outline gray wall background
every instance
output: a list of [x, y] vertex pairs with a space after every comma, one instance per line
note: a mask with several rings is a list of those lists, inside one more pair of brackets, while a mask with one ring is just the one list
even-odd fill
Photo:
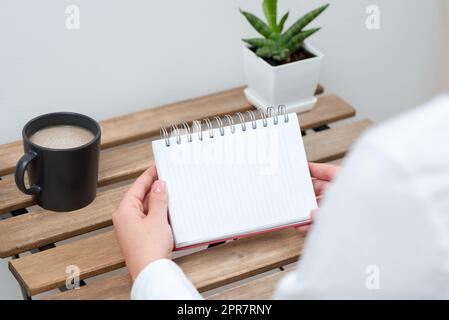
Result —
[[[101, 119], [237, 86], [244, 84], [240, 38], [256, 35], [237, 10], [240, 7], [262, 15], [261, 1], [227, 0], [194, 0], [190, 1], [172, 0], [156, 1], [150, 0], [39, 0], [0, 0], [0, 38], [2, 42], [0, 53], [0, 106], [2, 113], [0, 120], [0, 144], [20, 138], [20, 128], [31, 117], [47, 112], [61, 110], [77, 111]], [[381, 120], [424, 101], [442, 90], [448, 90], [448, 35], [447, 31], [448, 0], [369, 0], [330, 0], [331, 6], [314, 24], [324, 29], [310, 40], [326, 55], [321, 78], [328, 92], [335, 92], [357, 107], [360, 116]], [[301, 14], [325, 2], [318, 1], [280, 0], [280, 13], [290, 8], [290, 24]], [[365, 28], [366, 7], [371, 4], [379, 5], [381, 12], [381, 30], [370, 31]], [[65, 9], [71, 3], [80, 7], [81, 30], [67, 30], [65, 26]]]

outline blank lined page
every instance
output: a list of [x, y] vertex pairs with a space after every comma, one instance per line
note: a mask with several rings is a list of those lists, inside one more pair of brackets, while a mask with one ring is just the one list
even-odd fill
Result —
[[153, 141], [153, 150], [159, 178], [166, 182], [169, 199], [169, 215], [177, 248], [273, 229], [303, 222], [309, 219], [311, 210], [317, 207], [307, 163], [297, 116], [293, 113], [288, 115], [288, 122], [284, 122], [284, 116], [279, 116], [277, 125], [273, 118], [268, 118], [265, 127], [263, 121], [259, 120], [254, 123], [235, 124], [234, 130], [230, 127], [203, 130], [202, 134], [192, 133], [192, 142], [188, 141], [188, 135], [182, 135], [179, 142], [175, 137], [170, 137], [170, 146], [166, 146], [164, 139]]

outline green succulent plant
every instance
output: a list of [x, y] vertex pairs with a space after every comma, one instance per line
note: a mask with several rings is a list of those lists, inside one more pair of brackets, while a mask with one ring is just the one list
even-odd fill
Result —
[[268, 23], [266, 23], [253, 14], [239, 9], [248, 21], [263, 38], [241, 39], [246, 43], [254, 50], [257, 56], [266, 59], [271, 59], [280, 64], [285, 63], [291, 60], [291, 56], [303, 47], [303, 41], [321, 29], [315, 28], [305, 30], [303, 29], [322, 13], [330, 4], [324, 5], [308, 13], [299, 19], [284, 32], [283, 31], [285, 24], [290, 12], [284, 14], [278, 24], [277, 15], [277, 0], [263, 0], [263, 11]]

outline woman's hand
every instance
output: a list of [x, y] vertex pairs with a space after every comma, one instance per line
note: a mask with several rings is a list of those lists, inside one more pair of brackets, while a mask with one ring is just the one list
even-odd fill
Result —
[[[309, 170], [311, 174], [314, 191], [319, 205], [323, 196], [325, 191], [332, 181], [338, 172], [340, 168], [340, 166], [329, 164], [313, 163], [309, 163]], [[310, 229], [310, 225], [298, 227], [298, 230], [302, 232], [306, 232]], [[317, 209], [311, 211], [311, 220], [313, 221], [316, 215]]]
[[149, 167], [134, 183], [125, 195], [121, 202], [113, 214], [113, 223], [115, 227], [115, 234], [123, 254], [130, 273], [133, 280], [137, 277], [140, 272], [150, 263], [156, 260], [170, 257], [174, 244], [171, 227], [168, 222], [167, 213], [167, 196], [165, 182], [157, 179], [157, 175], [155, 167]]

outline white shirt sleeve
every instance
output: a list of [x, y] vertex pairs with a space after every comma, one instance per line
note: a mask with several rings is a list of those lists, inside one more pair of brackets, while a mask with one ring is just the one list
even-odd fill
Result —
[[135, 280], [132, 288], [131, 295], [131, 300], [186, 300], [203, 299], [197, 290], [179, 267], [175, 263], [168, 259], [161, 259], [153, 262], [146, 266], [139, 274]]
[[427, 106], [373, 130], [357, 144], [334, 182], [327, 192], [309, 236], [297, 269], [282, 279], [275, 293], [275, 298], [282, 299], [432, 299], [449, 298], [449, 149], [447, 142], [449, 135], [449, 98], [436, 99]]
[[[308, 237], [305, 249], [297, 270], [281, 281], [274, 297], [281, 299], [356, 299], [401, 297], [406, 298], [418, 292], [423, 295], [423, 290], [421, 277], [431, 277], [429, 266], [438, 258], [438, 253], [433, 250], [427, 251], [424, 244], [428, 241], [434, 241], [429, 222], [423, 216], [415, 213], [427, 211], [425, 204], [413, 190], [404, 170], [376, 150], [366, 146], [359, 146], [340, 173], [335, 182], [328, 192]], [[418, 251], [421, 258], [416, 259]], [[427, 237], [424, 243], [422, 236]]]

